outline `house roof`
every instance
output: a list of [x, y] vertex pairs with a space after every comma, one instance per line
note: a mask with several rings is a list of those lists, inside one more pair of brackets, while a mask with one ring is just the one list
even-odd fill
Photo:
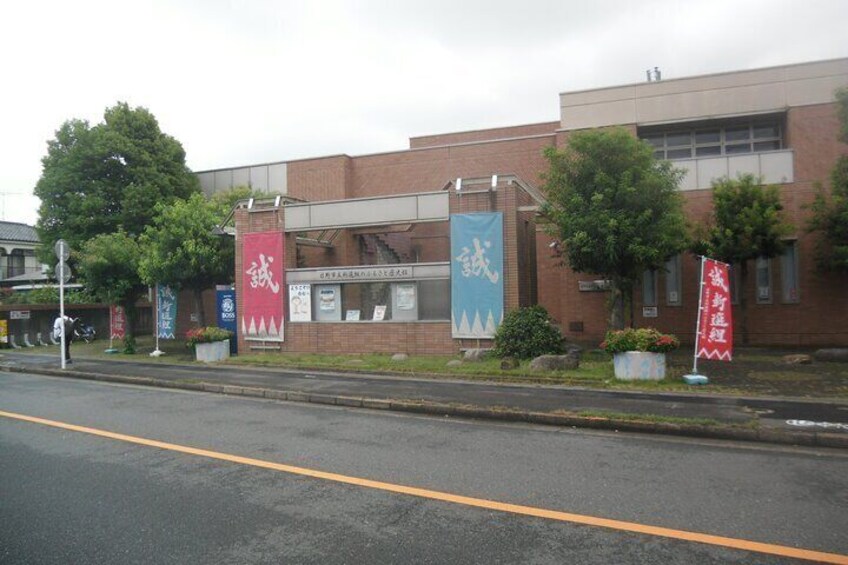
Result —
[[26, 224], [13, 222], [0, 221], [0, 241], [17, 241], [24, 242], [39, 243], [39, 238], [34, 227]]

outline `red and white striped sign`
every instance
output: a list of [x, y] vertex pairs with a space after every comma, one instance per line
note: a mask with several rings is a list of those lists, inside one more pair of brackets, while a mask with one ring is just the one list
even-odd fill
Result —
[[728, 265], [711, 259], [703, 258], [698, 332], [696, 340], [696, 357], [730, 361], [732, 356], [733, 333], [732, 314]]

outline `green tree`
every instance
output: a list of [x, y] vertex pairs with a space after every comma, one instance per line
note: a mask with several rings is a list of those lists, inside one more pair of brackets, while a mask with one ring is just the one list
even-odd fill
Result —
[[[848, 156], [842, 154], [837, 161], [831, 173], [831, 191], [829, 196], [821, 185], [812, 204], [812, 216], [807, 226], [808, 232], [821, 232], [823, 236], [817, 247], [816, 259], [820, 269], [848, 274]], [[838, 137], [841, 142], [848, 143], [848, 88], [837, 90], [837, 112], [840, 122], [840, 133]]]
[[201, 194], [195, 194], [186, 200], [177, 200], [168, 205], [160, 204], [156, 207], [157, 216], [140, 238], [141, 254], [138, 271], [142, 281], [151, 286], [157, 283], [169, 284], [177, 288], [192, 289], [201, 327], [206, 324], [202, 298], [202, 291], [217, 283], [231, 282], [234, 272], [234, 240], [230, 237], [216, 235], [213, 230], [222, 219], [219, 203], [207, 201]]
[[103, 303], [123, 305], [127, 316], [127, 325], [126, 332], [132, 342], [136, 319], [135, 304], [147, 287], [143, 284], [138, 274], [138, 266], [140, 250], [137, 240], [122, 230], [112, 233], [98, 235], [84, 244], [77, 254], [77, 264], [81, 275], [86, 281], [86, 289]]
[[100, 234], [116, 232], [121, 227], [129, 236], [138, 236], [150, 222], [157, 203], [168, 203], [177, 198], [185, 198], [199, 191], [199, 181], [185, 165], [185, 153], [180, 143], [161, 131], [155, 118], [146, 108], [131, 108], [124, 102], [105, 110], [104, 121], [92, 127], [86, 121], [73, 119], [64, 123], [49, 142], [47, 155], [42, 159], [43, 170], [34, 192], [41, 200], [37, 229], [42, 245], [38, 255], [42, 261], [52, 263], [52, 246], [55, 241], [63, 237], [73, 249], [81, 249], [83, 243]]
[[655, 160], [651, 147], [621, 128], [574, 133], [562, 152], [550, 147], [545, 153], [551, 167], [545, 176], [547, 203], [542, 210], [548, 233], [559, 240], [561, 253], [566, 263], [575, 272], [600, 274], [611, 281], [611, 295], [608, 304], [611, 329], [624, 328], [624, 302], [631, 304], [633, 289], [645, 270], [661, 267], [666, 260], [687, 246], [686, 224], [682, 208], [682, 199], [677, 189], [682, 173], [668, 162]]
[[752, 174], [743, 174], [736, 179], [722, 178], [712, 183], [714, 210], [712, 220], [700, 242], [696, 243], [693, 251], [739, 267], [741, 292], [739, 298], [739, 325], [743, 344], [747, 342], [747, 301], [745, 292], [748, 275], [748, 262], [759, 257], [771, 258], [781, 254], [785, 248], [784, 238], [792, 232], [792, 226], [784, 221], [778, 188], [772, 185], [764, 186]]

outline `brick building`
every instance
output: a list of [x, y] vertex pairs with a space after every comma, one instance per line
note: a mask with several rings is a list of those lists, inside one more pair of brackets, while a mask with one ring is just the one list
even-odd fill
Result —
[[[752, 261], [747, 288], [733, 289], [748, 296], [749, 337], [752, 344], [815, 345], [848, 344], [848, 295], [845, 277], [815, 272], [813, 254], [815, 239], [803, 230], [817, 183], [826, 183], [836, 159], [848, 149], [837, 141], [838, 126], [833, 93], [848, 83], [848, 59], [834, 60], [652, 82], [560, 94], [560, 121], [411, 138], [409, 150], [360, 156], [342, 155], [198, 172], [202, 187], [208, 193], [246, 184], [283, 197], [242, 203], [234, 210], [237, 249], [241, 249], [245, 234], [272, 231], [285, 233], [285, 283], [305, 288], [310, 311], [301, 322], [291, 318], [285, 291], [286, 317], [283, 341], [240, 338], [240, 351], [267, 348], [287, 351], [448, 353], [486, 341], [453, 337], [450, 306], [451, 251], [449, 218], [457, 213], [500, 212], [503, 216], [505, 310], [537, 303], [546, 307], [571, 340], [597, 341], [606, 329], [605, 293], [592, 275], [576, 274], [559, 264], [550, 247], [552, 242], [535, 224], [535, 212], [543, 198], [539, 190], [547, 164], [541, 153], [546, 147], [562, 147], [575, 130], [621, 125], [653, 145], [658, 157], [668, 159], [687, 171], [681, 184], [687, 215], [695, 223], [705, 220], [711, 209], [711, 180], [748, 171], [779, 187], [787, 218], [795, 227], [791, 245], [782, 257]], [[697, 261], [686, 254], [672, 258], [662, 272], [646, 273], [633, 305], [637, 324], [677, 333], [685, 342], [693, 340], [697, 303]], [[244, 298], [242, 255], [238, 252], [236, 262], [238, 303]], [[373, 266], [392, 266], [393, 278], [380, 275]], [[340, 300], [322, 311], [321, 296]]]

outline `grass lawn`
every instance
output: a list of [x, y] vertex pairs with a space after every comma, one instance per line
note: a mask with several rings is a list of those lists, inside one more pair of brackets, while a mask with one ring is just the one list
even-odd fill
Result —
[[[785, 365], [781, 357], [796, 350], [759, 348], [737, 349], [732, 362], [698, 361], [699, 372], [710, 377], [710, 385], [702, 387], [686, 386], [681, 377], [692, 369], [692, 350], [683, 348], [668, 356], [667, 378], [662, 381], [619, 381], [614, 378], [610, 355], [598, 350], [584, 351], [578, 370], [543, 373], [529, 370], [529, 361], [523, 361], [517, 369], [502, 370], [498, 358], [476, 362], [464, 362], [457, 366], [447, 366], [449, 361], [460, 359], [460, 356], [410, 356], [406, 361], [392, 361], [391, 355], [368, 354], [332, 355], [285, 353], [259, 353], [231, 358], [226, 364], [272, 369], [285, 368], [349, 372], [364, 372], [434, 378], [575, 386], [600, 389], [659, 391], [684, 391], [758, 396], [762, 395], [848, 399], [848, 364], [818, 362], [808, 365]], [[193, 351], [185, 347], [183, 340], [160, 340], [159, 348], [167, 354], [160, 357], [150, 357], [149, 353], [155, 349], [155, 340], [151, 335], [137, 338], [137, 354], [104, 354], [109, 345], [108, 340], [99, 340], [89, 344], [74, 342], [71, 355], [75, 358], [91, 358], [139, 362], [196, 364]], [[59, 347], [52, 346], [18, 350], [25, 353], [52, 353], [59, 356]], [[121, 344], [116, 342], [115, 346], [121, 350]]]

